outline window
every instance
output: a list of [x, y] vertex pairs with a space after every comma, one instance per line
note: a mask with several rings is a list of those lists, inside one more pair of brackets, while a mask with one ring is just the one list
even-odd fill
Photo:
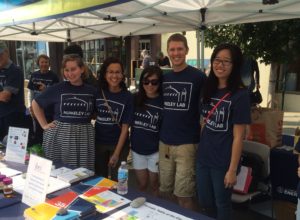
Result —
[[149, 54], [151, 54], [151, 46], [150, 39], [140, 39], [139, 42], [139, 54], [141, 54], [142, 50], [146, 49], [147, 50], [149, 51]]
[[273, 68], [274, 70], [276, 69], [276, 73], [272, 73], [277, 75], [276, 86], [276, 91], [279, 92], [285, 91], [286, 92], [300, 92], [300, 58], [299, 61], [298, 61], [293, 64], [286, 65], [282, 64], [281, 65], [277, 64], [273, 64], [271, 65], [275, 65], [279, 68]]
[[25, 79], [29, 79], [32, 72], [33, 72], [39, 69], [36, 63], [36, 60], [39, 54], [48, 54], [47, 42], [33, 42], [17, 41], [16, 44], [16, 53], [17, 65], [19, 65], [23, 71], [24, 73], [24, 77]]

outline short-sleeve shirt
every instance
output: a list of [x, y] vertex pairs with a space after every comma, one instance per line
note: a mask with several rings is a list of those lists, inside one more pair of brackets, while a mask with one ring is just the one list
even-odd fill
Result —
[[4, 117], [9, 114], [15, 112], [21, 112], [25, 113], [24, 92], [24, 78], [23, 73], [19, 67], [18, 67], [10, 61], [9, 60], [9, 64], [5, 67], [1, 69], [0, 70], [0, 92], [1, 92], [5, 90], [11, 92], [12, 96], [9, 102], [4, 102], [0, 101], [0, 117]]
[[92, 86], [85, 84], [80, 85], [82, 86], [73, 86], [69, 81], [65, 81], [54, 85], [46, 89], [45, 91], [35, 98], [35, 101], [44, 109], [52, 106], [54, 110], [54, 119], [61, 122], [72, 123], [89, 123], [94, 112], [95, 100], [97, 93], [96, 89]]
[[[201, 136], [197, 154], [197, 160], [199, 164], [210, 167], [215, 168], [228, 169], [230, 164], [233, 139], [233, 126], [236, 124], [250, 124], [251, 120], [250, 111], [250, 102], [248, 93], [246, 89], [240, 89], [233, 94], [231, 94], [222, 101], [208, 119], [201, 133]], [[202, 106], [202, 116], [206, 118], [208, 113], [227, 92], [225, 89], [221, 89], [211, 98], [211, 102]]]
[[[111, 91], [104, 90], [105, 100], [100, 91], [96, 100], [97, 117], [95, 125], [96, 133], [96, 144], [112, 145], [116, 145], [119, 139], [121, 131], [120, 125], [124, 124], [131, 124], [133, 115], [133, 96], [129, 91], [123, 90], [121, 92], [115, 93], [109, 92]], [[106, 105], [106, 101], [107, 101], [109, 108]]]
[[28, 89], [29, 89], [33, 91], [33, 98], [35, 98], [38, 94], [42, 93], [39, 90], [37, 83], [39, 82], [43, 83], [46, 87], [47, 88], [59, 82], [58, 76], [52, 71], [51, 70], [46, 73], [41, 73], [40, 70], [33, 73], [32, 74], [29, 81], [28, 85]]
[[166, 144], [174, 145], [191, 144], [199, 144], [200, 126], [200, 113], [199, 108], [200, 94], [204, 82], [206, 78], [205, 74], [199, 70], [188, 65], [185, 69], [179, 72], [171, 72], [164, 75], [163, 86], [163, 94], [164, 104], [162, 125], [160, 135], [160, 140]]
[[142, 62], [142, 66], [144, 69], [150, 66], [150, 64], [152, 61], [152, 59], [150, 55], [146, 55], [143, 60]]
[[157, 59], [159, 60], [157, 61], [159, 66], [171, 66], [170, 63], [169, 59], [166, 55], [161, 61], [161, 59]]
[[163, 101], [161, 96], [154, 98], [148, 98], [145, 103], [145, 109], [135, 109], [134, 113], [134, 117], [131, 128], [131, 135], [130, 139], [131, 143], [131, 149], [136, 152], [143, 155], [149, 155], [154, 153], [158, 151], [159, 141], [159, 133], [162, 116]]

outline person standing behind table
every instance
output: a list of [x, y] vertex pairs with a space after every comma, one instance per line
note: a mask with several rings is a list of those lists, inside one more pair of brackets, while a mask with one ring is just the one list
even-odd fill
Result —
[[138, 187], [140, 191], [146, 191], [149, 183], [153, 195], [157, 196], [159, 187], [158, 178], [158, 162], [159, 156], [158, 152], [159, 140], [159, 131], [161, 122], [163, 103], [161, 92], [162, 80], [162, 71], [159, 67], [151, 66], [142, 71], [140, 79], [139, 90], [137, 94], [135, 94], [134, 104], [135, 108], [133, 122], [131, 128], [131, 137], [130, 135], [132, 153], [133, 165], [137, 177]]
[[148, 50], [144, 49], [143, 51], [142, 49], [141, 56], [143, 58], [141, 68], [146, 68], [152, 65], [153, 61], [150, 55]]
[[217, 220], [227, 220], [231, 219], [231, 196], [233, 187], [236, 183], [237, 177], [237, 172], [241, 154], [246, 125], [251, 123], [250, 110], [250, 102], [247, 89], [243, 85], [240, 72], [242, 63], [242, 52], [238, 46], [231, 44], [221, 44], [214, 49], [211, 58], [212, 67], [208, 78], [204, 87], [202, 101], [202, 115], [204, 119], [204, 124], [201, 135], [197, 153], [197, 168], [196, 172], [197, 178], [197, 189], [200, 206], [209, 214], [217, 218]]
[[133, 99], [132, 94], [128, 91], [124, 81], [125, 81], [124, 69], [120, 60], [116, 58], [107, 58], [103, 63], [100, 70], [100, 77], [99, 82], [100, 90], [96, 102], [97, 116], [95, 125], [96, 135], [96, 159], [95, 163], [96, 169], [96, 174], [106, 177], [110, 177], [114, 180], [117, 180], [117, 171], [121, 161], [126, 161], [129, 151], [128, 129], [133, 117]]
[[[92, 114], [94, 113], [94, 105], [97, 92], [95, 87], [83, 83], [83, 80], [87, 75], [84, 63], [81, 57], [75, 54], [71, 55], [65, 55], [62, 62], [62, 73], [66, 80], [48, 88], [33, 100], [32, 105], [33, 111], [39, 123], [44, 130], [43, 145], [46, 158], [66, 164], [75, 167], [83, 167], [94, 170], [95, 146], [95, 134], [94, 129], [91, 123]], [[48, 123], [45, 116], [44, 110], [50, 107], [54, 108], [54, 121]]]
[[158, 52], [157, 57], [157, 62], [158, 66], [163, 67], [171, 68], [169, 67], [171, 67], [169, 58], [166, 56], [164, 56], [163, 52], [159, 51], [161, 52]]
[[241, 73], [242, 81], [244, 84], [248, 89], [249, 93], [253, 92], [255, 88], [256, 89], [260, 89], [260, 85], [259, 81], [260, 75], [259, 69], [257, 61], [253, 58], [249, 56], [243, 55], [243, 61]]
[[6, 43], [4, 41], [0, 41], [0, 140], [2, 140], [8, 133], [9, 126], [22, 127], [24, 122], [25, 111], [24, 94], [24, 76], [22, 71], [10, 60], [9, 53]]
[[58, 75], [51, 70], [49, 70], [50, 64], [50, 59], [47, 55], [43, 54], [42, 54], [37, 57], [37, 65], [38, 65], [40, 69], [39, 70], [32, 73], [28, 84], [28, 88], [30, 91], [30, 102], [38, 95], [48, 87], [53, 85], [59, 82]]
[[[68, 46], [64, 49], [64, 54], [67, 55], [77, 54], [78, 55], [83, 59], [84, 59], [83, 55], [83, 51], [80, 45], [76, 44], [72, 43], [74, 44], [72, 44]], [[98, 82], [96, 78], [93, 74], [93, 72], [89, 69], [87, 65], [85, 63], [85, 68], [87, 72], [87, 77], [84, 78], [84, 83], [91, 85], [97, 88], [98, 86]]]
[[163, 94], [164, 104], [163, 117], [160, 135], [159, 153], [160, 185], [160, 191], [164, 194], [169, 194], [173, 193], [177, 198], [179, 205], [185, 208], [193, 209], [194, 206], [192, 198], [195, 194], [196, 183], [195, 176], [195, 169], [196, 149], [199, 141], [200, 127], [200, 117], [199, 110], [200, 92], [206, 77], [204, 73], [197, 69], [186, 64], [186, 56], [189, 50], [185, 36], [178, 34], [172, 34], [167, 41], [167, 47], [168, 55], [172, 63], [173, 71], [164, 75], [163, 86]]
[[[48, 87], [53, 85], [59, 82], [59, 80], [57, 74], [50, 70], [49, 71], [50, 63], [50, 59], [47, 55], [43, 54], [42, 54], [37, 57], [37, 65], [38, 65], [40, 69], [39, 70], [32, 73], [28, 84], [28, 88], [30, 91], [30, 104], [34, 98], [42, 92]], [[42, 142], [42, 138], [43, 130], [39, 125], [40, 124], [36, 123], [35, 135], [38, 140], [39, 138], [38, 142]], [[47, 122], [51, 122], [53, 119], [53, 109], [50, 108], [45, 110], [45, 114]], [[32, 108], [30, 105], [30, 112], [32, 113]], [[33, 119], [34, 115], [32, 114]]]

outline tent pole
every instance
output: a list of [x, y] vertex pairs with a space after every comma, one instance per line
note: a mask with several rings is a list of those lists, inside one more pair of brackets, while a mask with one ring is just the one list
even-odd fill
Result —
[[200, 58], [201, 60], [200, 53], [200, 33], [198, 29], [196, 29], [196, 39], [197, 45], [196, 43], [197, 47], [197, 68], [200, 69]]
[[201, 30], [201, 69], [204, 73], [204, 40], [205, 42], [204, 30]]

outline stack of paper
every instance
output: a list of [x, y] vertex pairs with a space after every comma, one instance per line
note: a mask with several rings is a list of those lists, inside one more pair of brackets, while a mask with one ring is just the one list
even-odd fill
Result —
[[73, 170], [57, 175], [57, 178], [66, 182], [71, 183], [87, 178], [94, 175], [94, 172], [85, 168], [78, 168]]
[[51, 205], [46, 203], [42, 203], [35, 206], [28, 208], [24, 211], [24, 214], [25, 220], [44, 220], [48, 219], [57, 220], [72, 220], [79, 219], [79, 215], [78, 212], [72, 211], [67, 211], [69, 212], [65, 215], [57, 215], [57, 211], [58, 212], [60, 208]]
[[17, 175], [23, 173], [17, 170], [6, 167], [0, 167], [0, 172], [2, 175], [6, 175], [8, 177], [16, 176]]
[[[53, 177], [50, 177], [49, 179], [47, 191], [47, 194], [66, 188], [70, 186], [70, 183], [63, 181]], [[26, 177], [23, 175], [20, 175], [12, 177], [13, 181], [13, 187], [15, 191], [21, 194], [23, 194], [24, 189], [25, 185]]]
[[52, 170], [50, 175], [54, 177], [58, 177], [57, 176], [67, 172], [72, 171], [72, 169], [65, 167], [60, 167], [60, 168]]

